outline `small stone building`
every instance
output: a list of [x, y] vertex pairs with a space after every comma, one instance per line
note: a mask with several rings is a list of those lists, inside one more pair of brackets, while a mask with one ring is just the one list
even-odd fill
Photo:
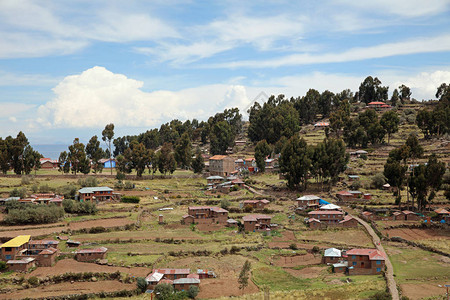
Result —
[[75, 259], [78, 261], [85, 262], [90, 261], [94, 261], [98, 259], [106, 259], [107, 249], [108, 248], [102, 247], [99, 248], [89, 249], [82, 249], [75, 252]]

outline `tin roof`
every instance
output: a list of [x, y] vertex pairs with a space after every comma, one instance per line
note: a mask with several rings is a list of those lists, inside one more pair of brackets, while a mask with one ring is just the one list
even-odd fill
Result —
[[380, 251], [376, 249], [352, 249], [346, 252], [347, 256], [354, 255], [369, 256], [369, 259], [372, 260], [385, 260], [385, 255]]
[[332, 211], [313, 211], [308, 213], [308, 215], [325, 215], [323, 214], [328, 215], [342, 215], [343, 213], [343, 212], [331, 210]]
[[89, 193], [91, 193], [103, 191], [112, 191], [114, 190], [108, 187], [86, 187], [81, 189], [78, 192], [82, 194]]
[[9, 260], [8, 259], [7, 264], [27, 264], [35, 260], [35, 258], [27, 257], [25, 258], [23, 258], [19, 260]]
[[29, 241], [29, 244], [32, 245], [58, 245], [59, 243], [59, 241], [53, 240], [33, 240]]
[[341, 250], [334, 248], [330, 248], [325, 250], [324, 255], [326, 257], [341, 257]]
[[165, 268], [163, 269], [155, 269], [152, 271], [157, 272], [163, 274], [188, 274], [190, 273], [190, 269], [175, 269]]
[[16, 237], [1, 245], [0, 248], [9, 247], [19, 247], [26, 243], [28, 243], [31, 237], [30, 235], [20, 235]]
[[305, 195], [296, 199], [298, 201], [316, 200], [320, 200], [320, 197], [319, 197], [315, 195]]
[[199, 284], [200, 282], [200, 280], [195, 278], [181, 278], [179, 279], [175, 279], [173, 282], [174, 285], [179, 284]]
[[99, 247], [101, 248], [85, 249], [81, 249], [75, 252], [75, 253], [79, 254], [77, 253], [103, 253], [107, 251], [107, 248], [105, 247]]

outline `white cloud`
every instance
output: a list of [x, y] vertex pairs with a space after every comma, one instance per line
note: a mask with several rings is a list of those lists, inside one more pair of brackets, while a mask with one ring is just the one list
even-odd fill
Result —
[[7, 72], [0, 70], [0, 86], [45, 86], [57, 84], [59, 80], [53, 77], [48, 76], [40, 74], [23, 74]]
[[238, 105], [244, 102], [245, 90], [243, 95], [242, 87], [219, 84], [203, 86], [174, 92], [161, 90], [148, 93], [141, 90], [143, 82], [128, 78], [124, 75], [113, 73], [102, 67], [93, 67], [78, 75], [66, 76], [53, 90], [55, 94], [54, 99], [39, 107], [37, 122], [43, 126], [59, 128], [86, 128], [101, 127], [111, 122], [119, 126], [133, 127], [146, 126], [150, 127], [157, 126], [162, 122], [177, 118], [183, 119], [192, 118], [206, 118], [222, 109], [220, 106]]
[[22, 103], [6, 102], [0, 102], [0, 118], [4, 118], [9, 117], [11, 116], [16, 117], [33, 108], [36, 105]]
[[352, 48], [343, 52], [336, 53], [315, 54], [315, 55], [305, 53], [289, 55], [273, 59], [261, 60], [248, 60], [225, 63], [213, 64], [206, 66], [208, 68], [236, 68], [240, 67], [259, 68], [272, 68], [276, 67], [315, 64], [334, 63], [356, 61], [400, 55], [404, 55], [422, 53], [430, 53], [450, 50], [450, 35], [439, 35], [441, 36], [419, 38], [401, 41], [399, 42], [382, 44], [373, 46]]

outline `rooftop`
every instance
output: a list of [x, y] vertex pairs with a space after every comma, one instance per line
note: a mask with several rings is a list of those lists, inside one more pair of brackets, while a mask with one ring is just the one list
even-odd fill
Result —
[[114, 190], [108, 187], [86, 187], [81, 189], [78, 192], [82, 194], [87, 193], [91, 193], [105, 191], [112, 191]]
[[352, 249], [346, 252], [347, 256], [354, 255], [369, 256], [369, 259], [372, 260], [385, 260], [385, 255], [380, 251], [376, 249]]
[[195, 278], [181, 278], [179, 279], [175, 279], [173, 282], [174, 286], [176, 284], [199, 284], [200, 282], [200, 280]]
[[324, 255], [326, 257], [341, 257], [341, 250], [334, 248], [330, 248], [325, 250]]
[[19, 247], [26, 243], [28, 243], [31, 237], [30, 235], [20, 235], [16, 237], [1, 245], [0, 248], [9, 247]]
[[344, 213], [340, 211], [330, 210], [331, 211], [324, 210], [326, 211], [313, 211], [308, 213], [308, 215], [341, 215]]
[[101, 248], [85, 249], [81, 249], [75, 252], [78, 254], [79, 253], [103, 253], [107, 251], [107, 248], [105, 247], [99, 247]]
[[305, 195], [296, 199], [298, 201], [316, 200], [320, 200], [320, 197], [319, 197], [315, 195]]

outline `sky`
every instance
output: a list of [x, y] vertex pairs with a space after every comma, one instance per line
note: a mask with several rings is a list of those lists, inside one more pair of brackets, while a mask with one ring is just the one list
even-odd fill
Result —
[[114, 123], [116, 136], [138, 134], [176, 118], [182, 121], [195, 118], [201, 121], [226, 108], [238, 107], [244, 112], [256, 101], [262, 102], [267, 95], [303, 96], [310, 88], [338, 92], [348, 88], [355, 92], [366, 76], [377, 76], [390, 92], [402, 84], [409, 86], [415, 99], [435, 99], [436, 88], [442, 83], [450, 83], [450, 0], [389, 0], [356, 1], [352, 0], [296, 1], [208, 1], [156, 0], [152, 1], [84, 0], [62, 1], [0, 0], [0, 137], [14, 136], [22, 130], [32, 144], [70, 144], [76, 136], [85, 143], [94, 135], [100, 136], [105, 124]]

